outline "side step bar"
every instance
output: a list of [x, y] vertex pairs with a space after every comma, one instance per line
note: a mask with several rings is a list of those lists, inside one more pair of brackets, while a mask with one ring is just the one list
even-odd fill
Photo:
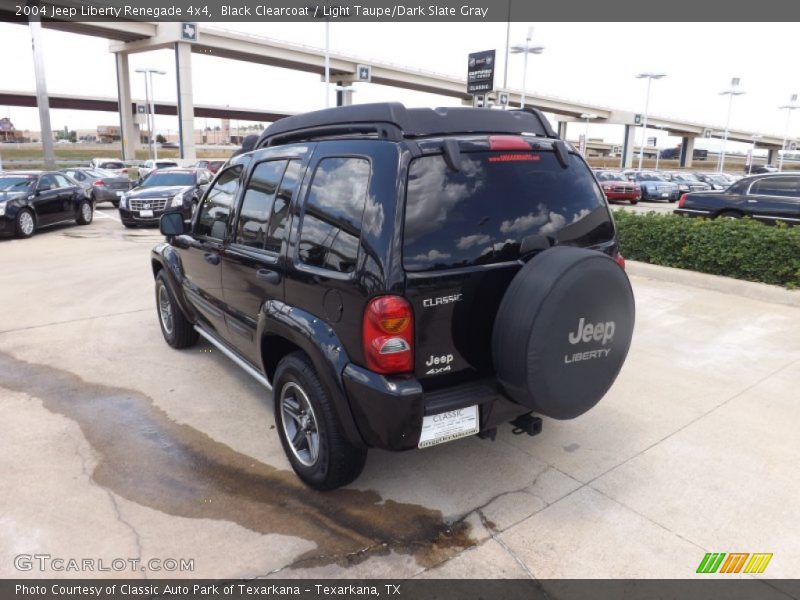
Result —
[[272, 386], [266, 377], [241, 358], [225, 344], [217, 339], [216, 337], [199, 326], [195, 324], [194, 328], [200, 335], [257, 381], [269, 390], [272, 391]]

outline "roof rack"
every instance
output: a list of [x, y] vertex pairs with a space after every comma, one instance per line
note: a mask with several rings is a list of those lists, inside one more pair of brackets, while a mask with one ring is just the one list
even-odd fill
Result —
[[325, 109], [284, 118], [268, 126], [255, 144], [257, 148], [332, 137], [371, 136], [394, 141], [424, 137], [461, 134], [518, 134], [527, 133], [550, 138], [558, 137], [543, 114], [538, 109], [530, 108], [503, 111], [469, 107], [417, 108], [407, 109], [402, 103], [371, 103]]

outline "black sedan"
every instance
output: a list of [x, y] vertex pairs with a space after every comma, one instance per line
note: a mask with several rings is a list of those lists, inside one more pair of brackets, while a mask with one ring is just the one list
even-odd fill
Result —
[[683, 194], [674, 213], [681, 215], [712, 218], [720, 217], [737, 218], [748, 216], [769, 224], [774, 224], [779, 221], [789, 224], [800, 224], [800, 175], [776, 174], [769, 174], [741, 179], [722, 192], [707, 192]]
[[0, 233], [25, 238], [32, 236], [36, 230], [42, 227], [70, 221], [83, 225], [90, 224], [93, 218], [94, 206], [81, 187], [63, 173], [57, 172], [25, 171], [27, 172], [7, 172], [0, 176]]
[[704, 191], [712, 190], [712, 186], [702, 181], [694, 174], [690, 172], [665, 172], [661, 174], [669, 181], [678, 185], [679, 191], [681, 193]]
[[181, 212], [186, 220], [190, 218], [203, 193], [213, 177], [209, 170], [192, 168], [171, 168], [155, 170], [138, 182], [134, 188], [121, 197], [119, 207], [120, 218], [125, 227], [133, 227], [141, 225], [157, 225], [162, 214], [169, 212]]
[[100, 169], [79, 167], [60, 170], [77, 182], [85, 191], [95, 204], [102, 202], [111, 202], [114, 206], [118, 206], [121, 196], [132, 187], [132, 183], [128, 176]]

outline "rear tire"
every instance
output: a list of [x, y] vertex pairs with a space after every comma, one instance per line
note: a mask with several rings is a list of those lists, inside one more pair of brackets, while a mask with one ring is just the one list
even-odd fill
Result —
[[32, 212], [28, 209], [21, 209], [17, 214], [15, 221], [15, 236], [19, 238], [29, 238], [34, 234], [36, 226], [35, 223], [35, 218]]
[[197, 342], [199, 335], [192, 325], [186, 318], [168, 287], [167, 278], [163, 270], [157, 274], [155, 287], [156, 303], [160, 326], [165, 340], [172, 348], [181, 349], [191, 347]]
[[94, 207], [94, 203], [88, 200], [84, 200], [81, 204], [79, 208], [79, 212], [78, 216], [76, 220], [79, 225], [87, 225], [91, 223], [93, 219]]
[[274, 380], [275, 412], [276, 426], [286, 455], [295, 472], [304, 483], [317, 490], [331, 490], [352, 482], [360, 475], [366, 462], [367, 449], [353, 446], [343, 437], [332, 401], [325, 389], [308, 357], [302, 352], [295, 352], [283, 358], [278, 365]]

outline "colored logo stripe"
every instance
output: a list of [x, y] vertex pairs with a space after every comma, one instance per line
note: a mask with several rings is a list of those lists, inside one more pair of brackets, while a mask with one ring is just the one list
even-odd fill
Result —
[[763, 553], [759, 554], [753, 554], [745, 569], [744, 573], [763, 573], [770, 561], [773, 555], [772, 553]]
[[740, 573], [744, 567], [744, 573], [760, 574], [764, 572], [773, 555], [772, 553], [757, 553], [753, 554], [745, 553], [706, 553], [697, 568], [696, 572], [707, 574], [719, 572], [729, 574]]
[[707, 553], [704, 557], [697, 569], [696, 573], [716, 573], [725, 556], [725, 553]]

